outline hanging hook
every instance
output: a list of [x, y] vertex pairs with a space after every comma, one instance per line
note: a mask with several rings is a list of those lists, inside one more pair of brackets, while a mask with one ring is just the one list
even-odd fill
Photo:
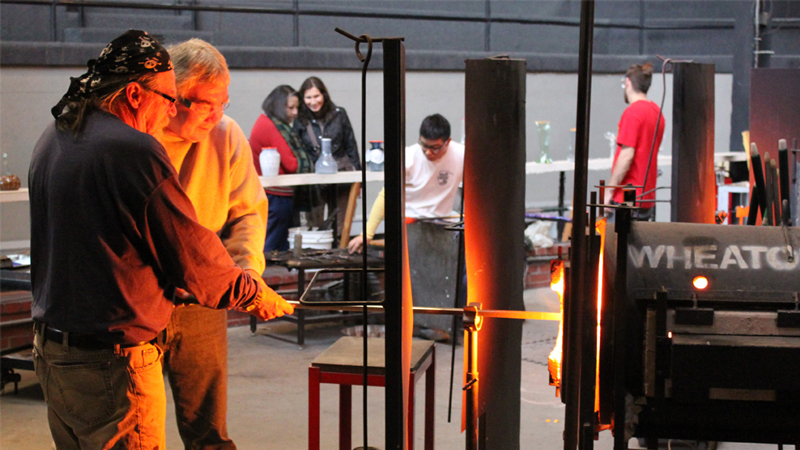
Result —
[[[355, 42], [355, 50], [359, 60], [364, 64], [365, 70], [368, 65], [370, 61], [372, 55], [373, 45], [373, 41], [370, 36], [365, 34], [360, 36], [360, 40]], [[366, 42], [368, 46], [367, 55], [365, 59], [360, 51], [360, 45], [362, 42]]]

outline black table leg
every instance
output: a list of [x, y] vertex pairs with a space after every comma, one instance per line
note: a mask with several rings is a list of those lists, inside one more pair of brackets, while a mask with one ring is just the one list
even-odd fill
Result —
[[[566, 210], [564, 201], [565, 193], [565, 172], [561, 171], [559, 174], [559, 183], [558, 206], [558, 215], [564, 217]], [[559, 220], [557, 223], [557, 241], [561, 241], [561, 239], [565, 225], [565, 222]]]
[[[302, 346], [304, 345], [305, 333], [304, 331], [305, 319], [304, 315], [305, 311], [301, 309], [296, 310], [298, 318], [298, 345]], [[305, 288], [304, 269], [300, 268], [302, 269], [298, 269], [298, 299], [301, 298]]]
[[250, 330], [252, 334], [255, 334], [257, 325], [257, 319], [256, 317], [251, 315], [250, 318]]

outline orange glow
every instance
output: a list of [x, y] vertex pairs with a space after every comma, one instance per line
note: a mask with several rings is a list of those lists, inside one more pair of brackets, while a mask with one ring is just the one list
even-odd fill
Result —
[[702, 290], [707, 288], [709, 283], [707, 278], [703, 276], [698, 276], [693, 279], [692, 283], [695, 288], [699, 290]]
[[597, 344], [596, 355], [595, 406], [595, 411], [599, 411], [599, 372], [600, 347], [601, 327], [601, 319], [603, 299], [603, 276], [604, 256], [605, 234], [607, 221], [604, 217], [598, 219], [596, 223], [596, 230], [600, 238], [600, 249], [598, 263], [597, 286], [597, 327], [596, 346]]
[[[550, 376], [550, 385], [557, 387], [557, 396], [561, 383], [562, 340], [563, 332], [563, 305], [564, 279], [564, 264], [562, 260], [554, 260], [551, 264], [551, 289], [559, 294], [560, 308], [562, 319], [559, 324], [559, 330], [556, 344], [548, 358], [548, 368]], [[606, 218], [600, 218], [596, 224], [596, 230], [601, 238], [601, 243], [600, 254], [598, 263], [597, 296], [597, 337], [596, 360], [596, 378], [595, 411], [599, 411], [599, 361], [602, 303], [603, 269], [603, 256], [605, 240]]]
[[563, 260], [555, 260], [551, 262], [551, 289], [557, 293], [559, 297], [560, 307], [560, 312], [562, 317], [559, 323], [559, 329], [556, 343], [554, 348], [548, 358], [548, 368], [550, 376], [550, 385], [557, 387], [557, 395], [561, 385], [562, 340], [563, 332], [563, 304], [564, 282], [564, 264]]

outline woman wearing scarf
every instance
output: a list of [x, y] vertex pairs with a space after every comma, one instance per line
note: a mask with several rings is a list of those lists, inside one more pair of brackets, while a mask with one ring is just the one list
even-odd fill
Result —
[[[269, 94], [262, 104], [263, 114], [259, 116], [251, 132], [249, 141], [253, 154], [253, 158], [258, 174], [262, 175], [259, 158], [263, 148], [276, 148], [280, 156], [279, 174], [308, 173], [312, 171], [311, 161], [303, 149], [299, 139], [292, 129], [292, 124], [298, 113], [299, 100], [294, 89], [287, 85], [280, 85]], [[293, 187], [267, 187], [266, 191], [269, 203], [269, 213], [264, 251], [280, 250], [289, 250], [288, 230], [291, 225], [293, 212]], [[299, 198], [308, 194], [297, 192]]]

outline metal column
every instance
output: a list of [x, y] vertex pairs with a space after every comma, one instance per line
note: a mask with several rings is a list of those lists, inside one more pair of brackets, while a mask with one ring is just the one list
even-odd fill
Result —
[[[496, 59], [466, 60], [466, 145], [464, 185], [465, 211], [465, 245], [469, 300], [483, 304], [486, 309], [523, 310], [522, 286], [524, 251], [523, 247], [525, 175], [525, 95], [526, 67], [525, 60]], [[495, 320], [483, 324], [478, 349], [481, 380], [479, 406], [480, 428], [479, 443], [481, 448], [510, 450], [519, 449], [521, 356], [522, 322]]]
[[714, 64], [684, 63], [674, 63], [673, 68], [673, 129], [671, 209], [672, 222], [715, 223], [714, 219], [716, 204], [714, 166], [714, 73]]
[[404, 162], [405, 158], [405, 52], [402, 39], [385, 39], [383, 43], [385, 171], [385, 223], [386, 235], [385, 258], [385, 309], [386, 333], [385, 352], [386, 374], [385, 402], [386, 408], [385, 436], [386, 450], [405, 450], [407, 446], [407, 405], [408, 380], [413, 322], [412, 303], [409, 276], [404, 208], [405, 202], [404, 188], [405, 180]]

